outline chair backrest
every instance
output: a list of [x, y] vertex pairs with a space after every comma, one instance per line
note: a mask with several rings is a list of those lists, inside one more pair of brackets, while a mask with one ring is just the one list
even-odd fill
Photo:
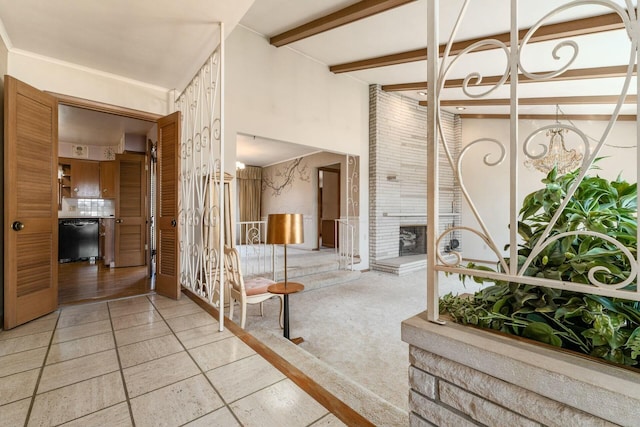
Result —
[[240, 266], [240, 258], [237, 249], [226, 246], [224, 248], [224, 254], [225, 276], [232, 289], [245, 295], [244, 283]]

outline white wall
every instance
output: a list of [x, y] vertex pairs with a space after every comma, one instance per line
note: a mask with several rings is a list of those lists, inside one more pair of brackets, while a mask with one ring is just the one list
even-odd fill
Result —
[[[464, 183], [482, 218], [501, 251], [509, 241], [509, 159], [509, 121], [496, 119], [462, 119], [462, 146], [466, 147], [469, 143], [480, 138], [494, 138], [504, 143], [507, 149], [507, 157], [501, 165], [493, 167], [485, 166], [482, 161], [484, 155], [490, 152], [499, 155], [495, 145], [484, 143], [472, 149], [467, 155], [462, 166]], [[633, 147], [625, 149], [617, 148], [605, 145], [601, 151], [599, 157], [610, 156], [597, 163], [601, 170], [589, 172], [589, 175], [597, 175], [612, 180], [622, 173], [622, 178], [630, 182], [637, 182], [636, 173], [636, 162], [637, 156], [635, 122], [619, 122], [614, 127], [606, 144]], [[541, 181], [546, 175], [541, 172], [525, 166], [522, 151], [522, 144], [527, 135], [542, 126], [552, 124], [552, 121], [542, 121], [520, 120], [519, 125], [520, 137], [518, 146], [520, 155], [518, 192], [518, 210], [525, 195], [544, 187]], [[484, 243], [470, 233], [464, 232], [462, 238], [465, 258], [491, 260], [497, 259]], [[608, 122], [600, 121], [575, 121], [576, 126], [589, 136], [599, 140]], [[477, 229], [477, 223], [468, 205], [463, 202], [462, 224]], [[578, 144], [570, 144], [568, 148], [575, 148]], [[543, 136], [543, 140], [548, 142], [548, 137]], [[596, 146], [592, 140], [591, 147]]]
[[[328, 66], [309, 59], [288, 48], [275, 48], [263, 37], [238, 25], [227, 39], [226, 51], [225, 116], [225, 169], [232, 173], [235, 163], [235, 142], [237, 133], [253, 135], [319, 148], [323, 150], [356, 155], [360, 157], [360, 206], [368, 206], [368, 171], [369, 167], [368, 136], [368, 86], [347, 76], [331, 74], [328, 70]], [[368, 209], [360, 209], [360, 239], [361, 259], [360, 268], [368, 268]]]
[[77, 97], [86, 99], [163, 115], [169, 112], [168, 105], [169, 91], [163, 88], [132, 80], [49, 58], [19, 51], [14, 49], [9, 54], [8, 74], [38, 89]]

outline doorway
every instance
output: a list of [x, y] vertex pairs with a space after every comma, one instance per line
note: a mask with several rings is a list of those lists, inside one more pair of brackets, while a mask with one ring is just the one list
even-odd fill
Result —
[[[152, 184], [154, 150], [157, 128], [154, 118], [140, 118], [138, 114], [132, 115], [125, 109], [108, 106], [97, 109], [93, 103], [75, 99], [69, 103], [59, 100], [59, 157], [75, 153], [79, 146], [89, 151], [86, 155], [89, 165], [99, 168], [99, 194], [94, 198], [70, 198], [63, 204], [64, 199], [60, 198], [59, 218], [83, 217], [87, 215], [100, 221], [99, 238], [99, 258], [82, 258], [73, 262], [61, 262], [58, 266], [58, 300], [61, 305], [138, 295], [147, 293], [153, 289], [153, 254], [151, 242], [152, 206], [154, 206]], [[99, 205], [98, 211], [85, 210], [84, 205]], [[132, 217], [131, 210], [138, 210], [137, 217]], [[138, 180], [137, 184], [132, 187], [132, 182]], [[115, 154], [121, 152], [129, 154]]]
[[318, 168], [318, 186], [317, 190], [318, 198], [318, 248], [338, 248], [338, 230], [336, 220], [340, 218], [340, 163], [334, 164]]

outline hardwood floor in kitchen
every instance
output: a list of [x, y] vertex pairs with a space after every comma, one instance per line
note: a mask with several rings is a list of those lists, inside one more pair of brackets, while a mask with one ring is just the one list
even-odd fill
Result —
[[152, 281], [148, 276], [148, 266], [113, 268], [106, 267], [101, 263], [90, 264], [89, 261], [74, 262], [58, 264], [58, 297], [60, 305], [103, 300], [145, 294], [152, 290]]

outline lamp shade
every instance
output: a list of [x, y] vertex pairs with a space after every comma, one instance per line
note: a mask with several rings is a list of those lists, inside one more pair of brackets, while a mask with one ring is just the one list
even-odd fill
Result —
[[267, 244], [296, 244], [304, 242], [303, 229], [303, 214], [268, 214], [267, 235]]

